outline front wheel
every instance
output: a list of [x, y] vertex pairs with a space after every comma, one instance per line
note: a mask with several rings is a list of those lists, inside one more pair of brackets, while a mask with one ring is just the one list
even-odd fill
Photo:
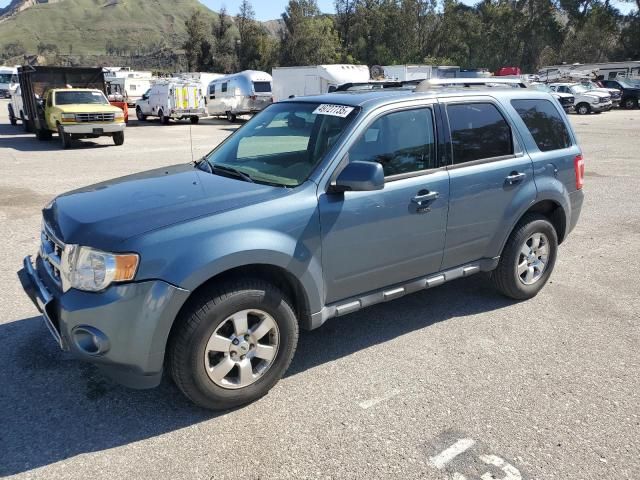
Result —
[[58, 134], [61, 141], [61, 145], [63, 149], [69, 149], [71, 146], [71, 135], [64, 132], [62, 125], [58, 125]]
[[137, 107], [136, 110], [136, 116], [139, 121], [146, 121], [147, 117], [148, 116], [144, 115], [140, 107]]
[[237, 280], [212, 289], [196, 298], [178, 320], [177, 329], [172, 335], [169, 347], [169, 365], [174, 382], [188, 398], [202, 407], [216, 410], [233, 408], [253, 401], [265, 395], [280, 379], [288, 367], [295, 352], [298, 336], [298, 323], [289, 299], [277, 288], [263, 280]]
[[589, 113], [590, 113], [591, 109], [589, 105], [586, 103], [581, 103], [576, 106], [576, 112], [581, 115], [585, 115]]
[[503, 251], [497, 268], [492, 273], [492, 280], [497, 289], [504, 295], [517, 300], [524, 300], [534, 297], [541, 290], [548, 280], [553, 270], [556, 260], [558, 245], [557, 234], [552, 224], [543, 216], [536, 214], [529, 214], [522, 219], [511, 234]]
[[17, 125], [17, 119], [14, 112], [12, 105], [9, 105], [8, 108], [10, 124], [14, 126]]
[[120, 146], [124, 144], [124, 138], [125, 140], [124, 133], [125, 132], [115, 132], [113, 135], [113, 139], [114, 143], [116, 146]]
[[631, 98], [626, 98], [624, 102], [624, 107], [627, 109], [633, 109], [638, 107], [638, 100]]

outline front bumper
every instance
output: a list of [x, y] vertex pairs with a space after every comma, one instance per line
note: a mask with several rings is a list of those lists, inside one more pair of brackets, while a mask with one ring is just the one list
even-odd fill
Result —
[[596, 112], [606, 111], [611, 110], [612, 106], [612, 102], [610, 100], [609, 102], [603, 103], [594, 104], [590, 104], [592, 110]]
[[97, 135], [110, 134], [124, 131], [125, 127], [125, 122], [115, 122], [113, 123], [96, 123], [76, 124], [64, 125], [62, 126], [64, 133], [80, 135]]
[[179, 310], [186, 300], [189, 292], [158, 280], [116, 285], [98, 293], [84, 292], [72, 289], [63, 294], [48, 276], [41, 260], [37, 259], [34, 266], [30, 257], [26, 257], [18, 275], [24, 290], [43, 316], [45, 324], [61, 348], [70, 352], [79, 359], [95, 364], [106, 374], [119, 383], [134, 388], [149, 388], [157, 386], [161, 379], [165, 348], [169, 332]]

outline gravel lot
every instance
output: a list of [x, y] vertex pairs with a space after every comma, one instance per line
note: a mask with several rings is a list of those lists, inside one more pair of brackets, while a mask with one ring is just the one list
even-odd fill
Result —
[[[15, 274], [24, 256], [37, 252], [41, 207], [58, 193], [110, 178], [191, 159], [188, 124], [131, 123], [124, 146], [116, 147], [106, 138], [64, 152], [56, 141], [42, 143], [7, 123], [5, 100], [0, 103], [0, 235], [4, 246], [0, 254], [0, 476], [55, 479], [78, 478], [190, 479], [353, 478], [480, 479], [485, 472], [507, 479], [640, 479], [640, 186], [640, 109], [572, 118], [586, 157], [586, 201], [580, 223], [561, 249], [551, 283], [533, 300], [518, 304], [498, 296], [479, 275], [330, 321], [318, 331], [302, 333], [296, 357], [286, 377], [262, 400], [238, 410], [216, 414], [191, 406], [168, 380], [155, 390], [133, 391], [113, 384], [92, 368], [59, 351], [20, 286]], [[192, 128], [195, 157], [200, 156], [238, 127], [223, 121], [206, 120]]]

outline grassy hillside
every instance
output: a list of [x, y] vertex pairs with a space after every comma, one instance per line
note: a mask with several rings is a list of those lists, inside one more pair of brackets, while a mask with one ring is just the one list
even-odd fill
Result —
[[21, 42], [29, 54], [36, 54], [38, 43], [55, 44], [61, 54], [104, 55], [108, 41], [114, 47], [134, 51], [138, 46], [146, 50], [162, 44], [174, 48], [184, 43], [185, 33], [185, 20], [195, 10], [202, 12], [203, 16], [211, 20], [217, 17], [215, 13], [205, 7], [198, 0], [63, 0], [56, 3], [36, 5], [0, 20], [0, 49], [13, 42]]

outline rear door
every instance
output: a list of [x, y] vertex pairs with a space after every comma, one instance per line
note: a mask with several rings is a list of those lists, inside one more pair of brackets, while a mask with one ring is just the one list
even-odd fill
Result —
[[450, 195], [447, 233], [442, 266], [443, 270], [485, 258], [492, 258], [499, 255], [505, 231], [513, 226], [523, 208], [534, 202], [537, 194], [533, 174], [533, 166], [530, 158], [521, 147], [522, 142], [501, 105], [491, 96], [444, 100], [450, 146], [451, 164], [448, 168], [450, 177]]
[[382, 163], [385, 173], [385, 187], [378, 191], [345, 192], [338, 194], [324, 192], [319, 196], [322, 236], [322, 259], [326, 288], [326, 302], [330, 303], [436, 272], [440, 269], [444, 244], [449, 193], [449, 180], [447, 171], [440, 163], [436, 132], [436, 119], [437, 105], [423, 105], [383, 112], [367, 124], [350, 146], [344, 161], [366, 161]]

